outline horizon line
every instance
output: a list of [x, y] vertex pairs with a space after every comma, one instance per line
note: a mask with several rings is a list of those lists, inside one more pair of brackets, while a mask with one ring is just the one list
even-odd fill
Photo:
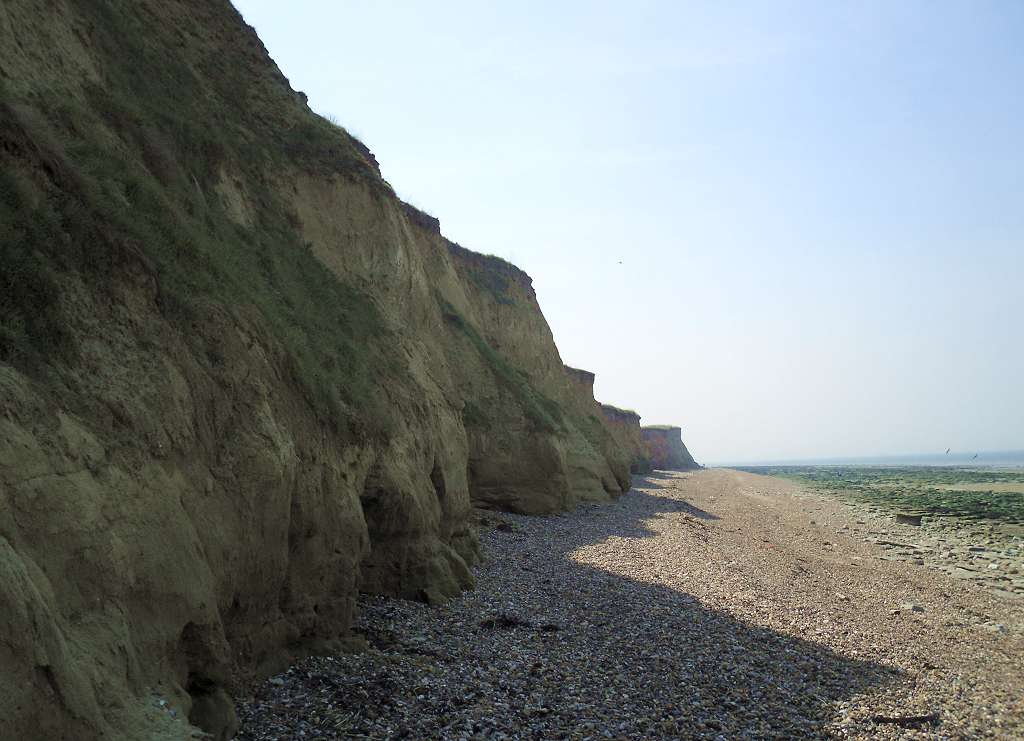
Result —
[[916, 453], [900, 453], [818, 456], [808, 457], [745, 459], [741, 460], [733, 459], [718, 461], [708, 461], [703, 465], [717, 467], [765, 465], [780, 465], [821, 462], [827, 461], [846, 462], [852, 462], [862, 460], [877, 460], [913, 458], [925, 459], [929, 458], [944, 459], [948, 456], [951, 458], [969, 455], [977, 455], [979, 459], [983, 457], [1004, 456], [1024, 457], [1024, 448], [966, 451], [961, 451]]

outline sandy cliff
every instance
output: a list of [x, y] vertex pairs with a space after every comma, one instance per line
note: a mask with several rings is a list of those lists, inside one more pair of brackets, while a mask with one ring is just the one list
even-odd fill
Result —
[[682, 440], [680, 427], [667, 425], [643, 426], [642, 431], [643, 441], [652, 467], [656, 469], [681, 470], [689, 470], [701, 467], [694, 460]]
[[621, 449], [627, 452], [630, 462], [630, 472], [636, 474], [649, 473], [652, 469], [651, 462], [648, 456], [648, 451], [643, 439], [639, 414], [632, 410], [621, 409], [609, 404], [600, 404], [601, 410], [607, 427]]
[[0, 574], [0, 716], [6, 738], [154, 737], [182, 726], [153, 711], [153, 691], [218, 738], [232, 734], [235, 715], [227, 694], [238, 677], [270, 671], [300, 652], [333, 648], [347, 635], [359, 589], [435, 601], [470, 585], [477, 541], [468, 524], [471, 503], [526, 512], [548, 512], [615, 496], [628, 486], [628, 461], [587, 396], [566, 374], [528, 277], [503, 261], [466, 251], [442, 238], [436, 221], [397, 199], [366, 146], [312, 113], [276, 68], [256, 36], [227, 2], [40, 3], [13, 0], [0, 7]]

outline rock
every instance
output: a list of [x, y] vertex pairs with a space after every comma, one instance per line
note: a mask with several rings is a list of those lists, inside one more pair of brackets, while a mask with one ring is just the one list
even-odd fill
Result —
[[895, 514], [895, 523], [914, 526], [921, 526], [922, 522], [922, 515], [914, 514]]
[[993, 588], [992, 592], [1004, 598], [1015, 600], [1019, 600], [1024, 599], [1024, 592], [1019, 592], [998, 588]]

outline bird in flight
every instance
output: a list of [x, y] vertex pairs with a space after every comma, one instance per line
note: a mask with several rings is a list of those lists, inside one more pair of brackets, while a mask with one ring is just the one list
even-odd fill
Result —
[[946, 448], [948, 449], [945, 451], [945, 453], [947, 456], [950, 452], [950, 448]]
[[971, 459], [972, 460], [976, 459], [978, 456], [977, 452]]

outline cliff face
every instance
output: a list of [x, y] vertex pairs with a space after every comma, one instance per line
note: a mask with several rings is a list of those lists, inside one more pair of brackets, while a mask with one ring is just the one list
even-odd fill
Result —
[[618, 408], [608, 404], [600, 404], [601, 409], [606, 425], [614, 438], [619, 448], [628, 454], [630, 461], [630, 473], [639, 474], [649, 473], [652, 469], [646, 446], [644, 442], [640, 422], [640, 417], [635, 411]]
[[566, 375], [527, 276], [506, 263], [462, 250], [441, 237], [436, 221], [397, 200], [363, 144], [311, 113], [228, 2], [40, 3], [12, 0], [0, 7], [0, 578], [0, 717], [11, 738], [171, 737], [182, 726], [152, 707], [151, 692], [220, 738], [231, 734], [235, 719], [227, 691], [238, 677], [271, 671], [300, 652], [335, 648], [349, 629], [359, 589], [434, 601], [469, 586], [477, 542], [468, 525], [471, 503], [540, 513], [617, 495], [628, 485], [623, 456], [588, 398]]
[[529, 276], [500, 258], [473, 253], [456, 244], [444, 241], [462, 285], [468, 286], [465, 302], [445, 304], [444, 312], [449, 328], [449, 357], [464, 358], [452, 364], [454, 377], [466, 401], [463, 414], [470, 443], [469, 474], [474, 501], [483, 505], [534, 514], [568, 508], [580, 501], [601, 501], [628, 489], [629, 481], [608, 431], [595, 419], [593, 395], [573, 384], [566, 374], [549, 328], [541, 312]]
[[681, 470], [691, 470], [701, 467], [694, 460], [685, 446], [681, 438], [681, 428], [673, 426], [659, 425], [655, 426], [646, 426], [642, 428], [643, 441], [652, 467], [656, 469]]

